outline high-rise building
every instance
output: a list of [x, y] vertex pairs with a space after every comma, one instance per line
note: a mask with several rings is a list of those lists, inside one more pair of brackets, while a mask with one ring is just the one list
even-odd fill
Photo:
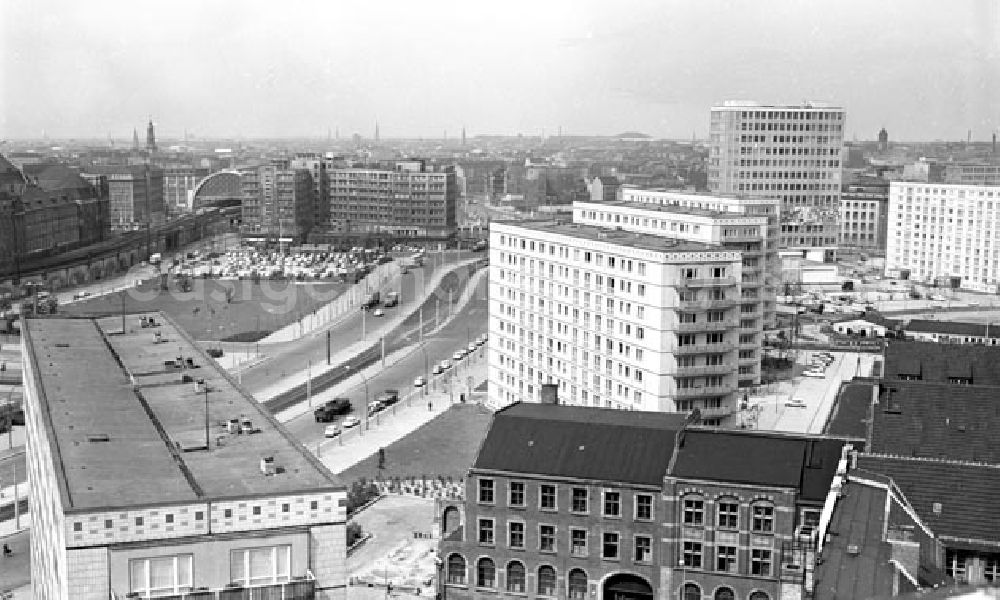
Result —
[[737, 410], [738, 351], [761, 349], [759, 335], [741, 330], [742, 253], [707, 244], [587, 225], [551, 222], [493, 223], [490, 227], [490, 278], [489, 402], [497, 408], [521, 401], [534, 402], [539, 400], [542, 384], [556, 384], [566, 403], [574, 405], [669, 412], [700, 409], [707, 422], [717, 424]]
[[164, 223], [166, 210], [164, 200], [164, 169], [147, 165], [128, 165], [126, 166], [95, 166], [86, 168], [83, 173], [85, 177], [105, 176], [108, 182], [110, 203], [109, 207], [111, 228], [117, 230], [131, 230], [150, 225], [155, 226]]
[[328, 180], [326, 172], [328, 162], [322, 155], [313, 153], [298, 153], [290, 162], [290, 169], [304, 169], [310, 172], [313, 184], [312, 203], [312, 222], [317, 225], [321, 225], [327, 222], [329, 217], [329, 203]]
[[711, 108], [709, 171], [709, 190], [717, 194], [778, 198], [782, 204], [781, 246], [786, 248], [805, 247], [835, 247], [838, 241], [837, 215], [841, 191], [841, 160], [845, 114], [842, 108], [813, 103], [798, 105], [763, 105], [751, 102], [730, 101]]
[[242, 171], [241, 177], [243, 234], [249, 242], [302, 243], [312, 228], [313, 204], [313, 183], [309, 170], [287, 168], [277, 165], [266, 165]]
[[886, 245], [889, 180], [873, 177], [861, 177], [843, 185], [840, 206], [840, 246], [884, 252]]
[[147, 126], [146, 143], [146, 150], [150, 152], [155, 152], [157, 148], [155, 136], [154, 125], [151, 119], [150, 119]]
[[34, 319], [23, 323], [23, 342], [29, 497], [32, 509], [31, 562], [34, 597], [50, 600], [106, 600], [110, 598], [291, 598], [343, 600], [346, 587], [346, 487], [203, 351], [199, 345], [161, 313], [97, 319]]
[[894, 273], [907, 273], [911, 280], [927, 283], [937, 283], [964, 289], [993, 293], [1000, 293], [1000, 186], [990, 186], [894, 181], [890, 185], [886, 261], [886, 271]]
[[880, 153], [884, 153], [888, 151], [888, 141], [889, 137], [887, 132], [884, 127], [878, 132], [878, 138], [877, 151]]

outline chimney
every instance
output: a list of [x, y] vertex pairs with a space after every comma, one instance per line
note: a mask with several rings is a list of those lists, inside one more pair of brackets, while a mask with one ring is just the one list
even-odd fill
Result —
[[540, 400], [541, 404], [559, 404], [558, 397], [558, 384], [548, 383], [541, 385]]

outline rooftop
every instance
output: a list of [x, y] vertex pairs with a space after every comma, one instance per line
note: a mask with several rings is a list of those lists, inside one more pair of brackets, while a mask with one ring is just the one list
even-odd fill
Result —
[[970, 379], [972, 385], [1000, 386], [1000, 369], [996, 369], [1000, 361], [1000, 347], [971, 344], [961, 344], [945, 345], [935, 342], [923, 342], [900, 340], [889, 340], [886, 345], [884, 371], [884, 379], [893, 380], [903, 377], [915, 377], [922, 381], [937, 382], [947, 382], [954, 379]]
[[531, 403], [517, 403], [497, 412], [475, 462], [473, 469], [555, 476], [656, 486], [661, 486], [673, 451], [675, 434], [683, 425], [687, 416], [679, 413], [658, 413]]
[[515, 223], [500, 223], [500, 227], [512, 227], [525, 229], [537, 232], [562, 235], [578, 239], [601, 242], [640, 249], [667, 253], [688, 252], [703, 252], [724, 253], [733, 252], [715, 245], [677, 239], [656, 235], [571, 223], [561, 223], [550, 221], [520, 221]]
[[826, 498], [845, 443], [842, 439], [789, 435], [773, 432], [750, 432], [710, 429], [689, 429], [683, 434], [669, 475], [680, 478], [732, 482], [797, 489], [802, 500], [822, 502]]
[[940, 334], [963, 336], [974, 336], [996, 338], [1000, 338], [1000, 324], [991, 327], [989, 324], [975, 323], [918, 319], [912, 319], [903, 329], [908, 332]]
[[[342, 489], [341, 483], [189, 338], [162, 314], [127, 315], [127, 333], [122, 336], [120, 316], [97, 319], [28, 319], [24, 331], [39, 397], [38, 401], [48, 435], [65, 511], [75, 511], [157, 505], [313, 491]], [[231, 419], [250, 421], [249, 434], [227, 434], [225, 424]], [[274, 457], [277, 474], [264, 475], [259, 464], [264, 456]], [[141, 317], [154, 317], [158, 327], [141, 328]], [[195, 390], [198, 379], [207, 383], [209, 394]], [[209, 425], [209, 446], [206, 450], [206, 419]], [[181, 356], [184, 368], [171, 364]], [[154, 344], [155, 332], [164, 341]]]
[[688, 207], [672, 204], [663, 204], [627, 201], [621, 200], [596, 202], [588, 200], [574, 202], [574, 204], [597, 204], [603, 206], [632, 209], [682, 215], [702, 216], [726, 219], [741, 219], [752, 218], [761, 220], [762, 224], [766, 224], [768, 218], [763, 215], [753, 215], [693, 207]]
[[40, 164], [26, 164], [23, 168], [24, 173], [44, 191], [49, 192], [70, 189], [81, 190], [90, 190], [92, 186], [75, 171], [63, 165], [38, 163]]
[[867, 438], [867, 425], [872, 397], [872, 383], [853, 383], [843, 383], [823, 431], [827, 435], [850, 437], [863, 439]]

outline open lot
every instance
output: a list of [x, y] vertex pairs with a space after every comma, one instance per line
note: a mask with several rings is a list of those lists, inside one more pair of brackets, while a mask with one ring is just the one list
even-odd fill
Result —
[[362, 478], [383, 480], [392, 477], [426, 476], [433, 477], [441, 476], [462, 479], [472, 464], [490, 423], [492, 412], [476, 404], [457, 404], [385, 449], [385, 469], [379, 472], [377, 452], [339, 474], [348, 483]]
[[138, 286], [122, 293], [86, 299], [60, 308], [61, 312], [74, 315], [117, 313], [122, 311], [123, 300], [126, 312], [161, 311], [167, 314], [197, 340], [218, 340], [253, 341], [297, 320], [336, 298], [350, 286], [345, 283], [330, 283], [298, 282], [286, 280], [263, 280], [258, 282], [234, 279], [191, 278], [189, 291], [181, 290], [178, 280], [170, 278], [166, 290], [161, 289], [160, 281], [144, 281]]

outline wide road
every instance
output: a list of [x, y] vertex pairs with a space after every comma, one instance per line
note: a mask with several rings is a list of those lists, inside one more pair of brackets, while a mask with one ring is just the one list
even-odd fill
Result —
[[[470, 302], [443, 327], [432, 335], [425, 335], [422, 352], [418, 345], [412, 353], [392, 364], [387, 364], [384, 370], [369, 380], [368, 385], [369, 396], [372, 401], [383, 389], [398, 389], [403, 397], [412, 391], [415, 377], [426, 374], [425, 366], [432, 371], [435, 364], [445, 359], [451, 359], [453, 353], [486, 332], [488, 324], [488, 279], [484, 277], [480, 281]], [[431, 376], [431, 385], [440, 391], [446, 380], [451, 380], [455, 400], [466, 390], [465, 363], [470, 360], [480, 364], [485, 358], [485, 345], [472, 355], [466, 358], [440, 377]], [[325, 423], [317, 423], [311, 413], [307, 413], [285, 424], [298, 440], [310, 447], [322, 440]], [[418, 337], [417, 326], [415, 322], [412, 329], [405, 326], [386, 343], [387, 352], [416, 344]], [[365, 388], [363, 384], [342, 393], [352, 401], [354, 414], [363, 420], [364, 414]]]

